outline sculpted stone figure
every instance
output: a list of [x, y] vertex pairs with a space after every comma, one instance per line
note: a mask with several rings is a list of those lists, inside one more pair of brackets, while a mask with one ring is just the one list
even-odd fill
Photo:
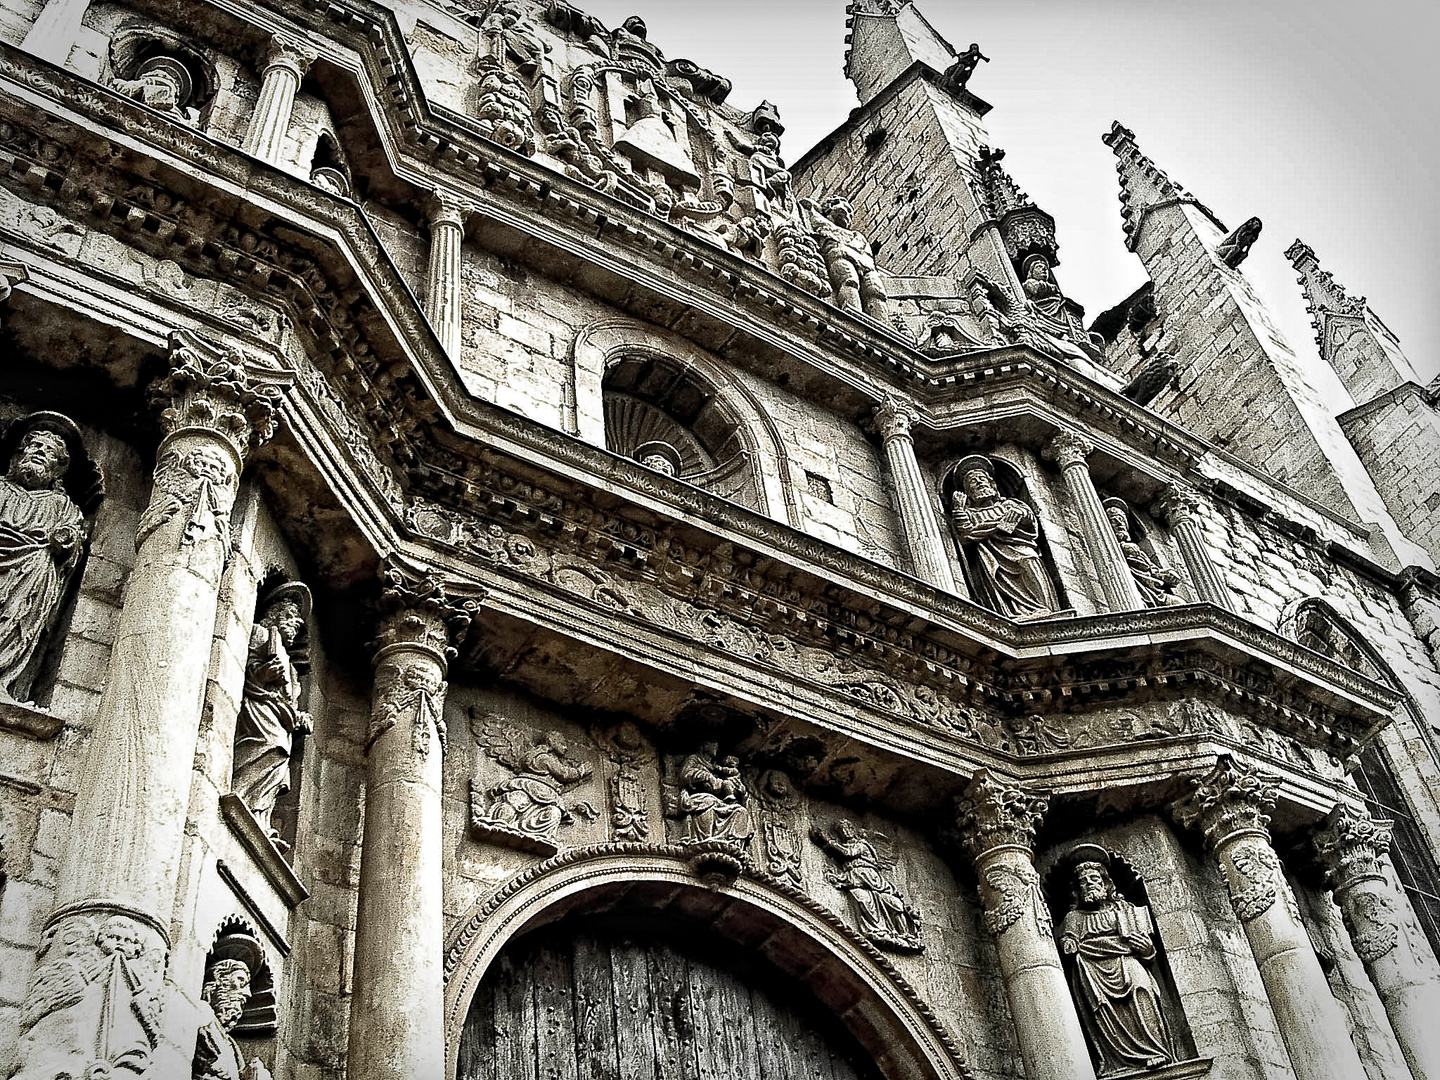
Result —
[[839, 306], [844, 310], [860, 312], [882, 321], [888, 318], [888, 293], [866, 237], [849, 227], [853, 216], [853, 207], [845, 198], [835, 196], [818, 203], [812, 199], [801, 199], [800, 203], [808, 228], [818, 244]]
[[1023, 285], [1028, 305], [1036, 315], [1055, 321], [1057, 332], [1064, 333], [1065, 323], [1063, 312], [1064, 298], [1059, 288], [1055, 283], [1049, 262], [1044, 255], [1036, 254], [1025, 261], [1026, 276]]
[[1252, 217], [1227, 236], [1217, 247], [1217, 256], [1224, 264], [1233, 269], [1237, 269], [1247, 258], [1253, 245], [1257, 242], [1264, 225], [1258, 217]]
[[1117, 497], [1105, 500], [1103, 505], [1141, 596], [1149, 606], [1173, 606], [1183, 602], [1175, 591], [1181, 580], [1176, 571], [1161, 565], [1133, 539], [1127, 504]]
[[312, 606], [310, 590], [300, 582], [285, 582], [267, 592], [258, 605], [259, 614], [251, 633], [242, 700], [237, 721], [232, 786], [260, 824], [278, 841], [270, 822], [277, 799], [289, 789], [290, 760], [295, 733], [314, 730], [310, 715], [298, 708], [307, 647], [306, 622]]
[[236, 1040], [231, 1033], [239, 1022], [252, 993], [252, 979], [260, 958], [259, 945], [253, 943], [245, 958], [236, 955], [235, 938], [226, 938], [226, 956], [211, 960], [201, 992], [200, 1020], [192, 1069], [192, 1080], [271, 1080], [271, 1073], [260, 1060], [246, 1061]]
[[840, 871], [827, 873], [827, 881], [848, 895], [860, 932], [876, 944], [891, 951], [914, 952], [922, 950], [920, 916], [905, 902], [872, 842], [847, 820], [840, 819], [831, 834], [818, 827], [812, 831], [812, 839], [840, 865]]
[[677, 792], [673, 800], [670, 816], [680, 821], [683, 842], [692, 843], [720, 840], [733, 842], [742, 846], [747, 846], [755, 830], [747, 804], [748, 793], [740, 771], [738, 759], [732, 755], [720, 759], [718, 743], [711, 740], [684, 758], [679, 771]]
[[140, 67], [134, 79], [115, 79], [111, 85], [119, 92], [147, 106], [190, 122], [196, 119], [195, 111], [189, 107], [195, 92], [194, 79], [186, 65], [173, 56], [159, 55], [146, 60]]
[[[590, 763], [573, 761], [570, 745], [561, 733], [552, 730], [529, 737], [498, 722], [482, 722], [471, 727], [490, 756], [516, 774], [488, 789], [488, 809], [476, 803], [472, 789], [472, 832], [495, 843], [549, 855], [558, 850], [554, 840], [561, 825], [575, 820], [564, 801], [564, 791], [593, 775]], [[589, 820], [597, 815], [589, 803], [581, 803], [575, 809]]]
[[1033, 509], [1022, 500], [1001, 495], [995, 483], [993, 463], [986, 457], [975, 455], [964, 459], [957, 468], [959, 487], [953, 496], [951, 520], [958, 539], [972, 552], [999, 612], [1014, 618], [1034, 618], [1053, 613], [1060, 607], [1056, 592], [1040, 551], [1038, 526]]
[[80, 559], [87, 531], [84, 515], [64, 487], [65, 478], [84, 453], [77, 425], [58, 413], [38, 413], [19, 419], [6, 437], [13, 446], [7, 473], [0, 481], [0, 699], [13, 701], [17, 681], [27, 672], [41, 638], [58, 612], [68, 581]]
[[1073, 960], [1071, 984], [1082, 1020], [1093, 1044], [1100, 1077], [1165, 1066], [1174, 1060], [1157, 984], [1148, 966], [1157, 953], [1149, 911], [1120, 897], [1111, 877], [1109, 852], [1094, 845], [1082, 845], [1075, 850], [1073, 901], [1060, 930], [1061, 951]]

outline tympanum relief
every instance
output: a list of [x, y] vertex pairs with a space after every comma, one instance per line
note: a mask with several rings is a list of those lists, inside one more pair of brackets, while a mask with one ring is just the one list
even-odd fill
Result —
[[278, 798], [289, 790], [290, 763], [296, 735], [313, 731], [311, 716], [299, 708], [302, 676], [308, 668], [308, 620], [312, 603], [310, 591], [303, 583], [286, 581], [268, 590], [257, 606], [258, 617], [251, 631], [242, 700], [237, 720], [232, 788], [279, 847], [284, 845], [270, 823]]
[[549, 857], [559, 852], [557, 837], [561, 826], [574, 823], [576, 816], [593, 821], [599, 816], [591, 803], [583, 799], [567, 802], [566, 793], [594, 774], [591, 763], [579, 760], [568, 739], [558, 731], [525, 732], [509, 725], [496, 715], [472, 709], [471, 731], [488, 756], [514, 775], [488, 787], [472, 779], [471, 792], [470, 831], [477, 839]]
[[1095, 1057], [1100, 1078], [1164, 1066], [1174, 1061], [1170, 1032], [1162, 1006], [1162, 999], [1152, 967], [1157, 955], [1155, 932], [1148, 908], [1133, 903], [1121, 895], [1111, 876], [1111, 854], [1096, 845], [1086, 844], [1074, 848], [1067, 857], [1071, 902], [1059, 932], [1061, 951], [1066, 958], [1073, 995]]
[[976, 454], [962, 460], [956, 470], [958, 484], [952, 499], [951, 525], [989, 594], [989, 598], [998, 612], [1019, 619], [1042, 617], [1060, 610], [1060, 603], [1039, 546], [1039, 527], [1034, 510], [1023, 500], [1002, 495], [996, 483], [994, 463], [988, 458]]
[[89, 485], [91, 497], [79, 496], [88, 503], [98, 496], [99, 476], [84, 451], [77, 425], [62, 414], [43, 412], [24, 416], [11, 425], [0, 447], [8, 452], [8, 470], [0, 482], [0, 700], [14, 700], [27, 686], [38, 647], [59, 613], [72, 577], [81, 559], [90, 528], [74, 494]]
[[856, 924], [861, 933], [878, 947], [895, 952], [920, 952], [923, 948], [920, 916], [905, 900], [894, 880], [894, 862], [883, 861], [876, 843], [883, 841], [879, 835], [864, 833], [848, 820], [839, 819], [830, 831], [817, 827], [811, 833], [813, 841], [828, 854], [838, 869], [826, 872], [826, 881], [847, 895]]

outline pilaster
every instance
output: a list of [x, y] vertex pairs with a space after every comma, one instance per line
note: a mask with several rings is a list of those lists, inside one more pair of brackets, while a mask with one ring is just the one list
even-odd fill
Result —
[[473, 209], [451, 193], [436, 190], [429, 202], [430, 246], [426, 302], [426, 312], [445, 351], [453, 358], [458, 357], [461, 344], [462, 316], [461, 282], [462, 268], [462, 248], [466, 223]]

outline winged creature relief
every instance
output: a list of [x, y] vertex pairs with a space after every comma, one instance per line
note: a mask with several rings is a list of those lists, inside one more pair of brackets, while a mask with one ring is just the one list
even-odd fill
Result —
[[878, 947], [895, 952], [918, 952], [923, 950], [920, 915], [905, 901], [894, 881], [894, 864], [883, 861], [874, 841], [880, 840], [879, 834], [865, 834], [849, 821], [841, 819], [830, 833], [818, 827], [812, 831], [812, 838], [839, 866], [839, 870], [826, 873], [826, 881], [848, 895], [859, 930]]
[[512, 728], [490, 714], [472, 713], [472, 732], [488, 755], [515, 775], [486, 789], [472, 781], [470, 827], [475, 838], [549, 857], [559, 852], [556, 837], [561, 826], [573, 823], [577, 814], [586, 820], [594, 820], [598, 815], [588, 800], [566, 805], [565, 793], [592, 775], [593, 767], [588, 763], [575, 760], [568, 742], [559, 732], [550, 731], [528, 734]]

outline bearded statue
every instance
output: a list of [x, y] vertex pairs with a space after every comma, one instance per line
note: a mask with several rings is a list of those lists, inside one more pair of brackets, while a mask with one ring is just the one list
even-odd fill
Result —
[[263, 953], [258, 942], [244, 935], [232, 934], [224, 937], [211, 955], [201, 993], [200, 1022], [192, 1068], [192, 1080], [273, 1080], [270, 1072], [260, 1060], [246, 1061], [239, 1045], [232, 1033], [239, 1023], [252, 996], [252, 981], [262, 961]]

